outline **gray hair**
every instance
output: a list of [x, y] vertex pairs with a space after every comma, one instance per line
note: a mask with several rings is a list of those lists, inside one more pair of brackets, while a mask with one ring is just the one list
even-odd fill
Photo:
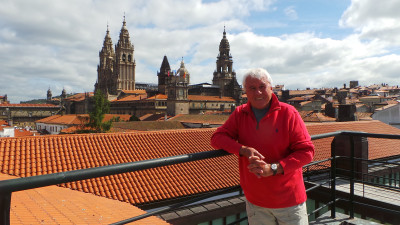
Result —
[[273, 82], [271, 77], [267, 70], [266, 70], [262, 68], [255, 68], [247, 70], [243, 77], [243, 81], [242, 84], [244, 89], [246, 84], [246, 79], [250, 77], [262, 80], [260, 79], [266, 78], [268, 82], [272, 87], [273, 83]]

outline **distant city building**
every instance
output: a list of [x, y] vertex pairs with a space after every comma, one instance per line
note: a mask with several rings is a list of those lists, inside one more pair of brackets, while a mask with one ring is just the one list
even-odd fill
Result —
[[61, 108], [61, 105], [45, 104], [0, 104], [0, 120], [6, 120], [10, 126], [15, 126], [24, 127], [28, 126], [35, 127], [35, 121], [44, 118], [54, 115], [60, 112]]
[[136, 63], [134, 57], [134, 47], [131, 42], [128, 30], [126, 26], [125, 16], [124, 18], [123, 25], [121, 29], [118, 43], [115, 46], [115, 52], [113, 47], [112, 40], [107, 26], [106, 37], [105, 35], [103, 46], [99, 54], [100, 61], [97, 69], [98, 75], [97, 81], [95, 85], [95, 91], [99, 90], [109, 98], [115, 98], [122, 90], [135, 90], [135, 71]]
[[5, 96], [0, 96], [0, 104], [6, 103], [10, 103], [9, 102], [7, 99], [7, 95], [3, 95]]

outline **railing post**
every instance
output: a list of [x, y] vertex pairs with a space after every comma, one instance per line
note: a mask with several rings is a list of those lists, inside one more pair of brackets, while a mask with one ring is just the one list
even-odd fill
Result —
[[350, 164], [351, 166], [350, 185], [350, 219], [354, 219], [354, 188], [355, 170], [355, 149], [354, 138], [351, 134], [350, 136], [350, 140], [351, 154], [350, 160], [351, 160]]
[[336, 178], [336, 152], [335, 143], [335, 139], [334, 139], [331, 145], [331, 158], [332, 156], [331, 165], [331, 181], [332, 179], [331, 186], [331, 200], [332, 204], [331, 209], [331, 218], [336, 218]]
[[0, 218], [0, 224], [5, 225], [10, 225], [10, 211], [11, 197], [11, 193], [1, 193], [0, 196], [0, 209], [1, 213]]

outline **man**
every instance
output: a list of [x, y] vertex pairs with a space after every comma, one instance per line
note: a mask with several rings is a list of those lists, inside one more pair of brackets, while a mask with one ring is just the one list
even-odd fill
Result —
[[240, 182], [246, 198], [246, 206], [249, 224], [253, 225], [268, 224], [308, 224], [307, 210], [305, 204], [306, 196], [302, 173], [302, 167], [312, 161], [314, 154], [314, 147], [304, 123], [295, 108], [287, 104], [279, 102], [276, 96], [272, 91], [272, 80], [268, 72], [263, 69], [251, 69], [244, 75], [243, 84], [249, 103], [237, 107], [226, 122], [216, 130], [211, 139], [211, 145], [217, 149], [222, 149], [239, 156]]

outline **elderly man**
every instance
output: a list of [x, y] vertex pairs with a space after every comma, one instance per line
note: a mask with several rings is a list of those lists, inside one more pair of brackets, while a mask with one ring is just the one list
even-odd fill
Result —
[[305, 203], [307, 198], [302, 173], [302, 167], [312, 161], [314, 154], [314, 147], [304, 123], [295, 108], [278, 100], [272, 89], [272, 80], [268, 72], [263, 69], [250, 69], [243, 78], [243, 86], [247, 95], [248, 103], [237, 107], [226, 122], [216, 130], [211, 139], [211, 145], [217, 149], [222, 149], [239, 156], [240, 182], [247, 200], [246, 206], [249, 223], [253, 225], [268, 224], [308, 224], [307, 210]]

